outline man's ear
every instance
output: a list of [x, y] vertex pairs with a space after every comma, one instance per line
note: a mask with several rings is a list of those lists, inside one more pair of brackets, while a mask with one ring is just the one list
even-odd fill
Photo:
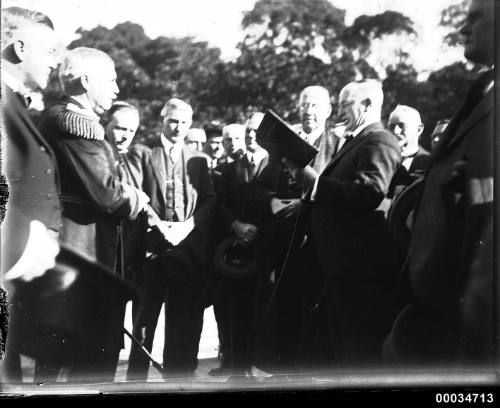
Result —
[[88, 91], [89, 87], [89, 80], [88, 75], [84, 74], [83, 75], [82, 74], [78, 80], [80, 86], [86, 91]]
[[362, 99], [361, 103], [365, 108], [365, 112], [366, 112], [368, 108], [372, 105], [372, 101], [368, 98], [367, 98], [363, 100]]
[[330, 104], [328, 104], [327, 117], [328, 119], [331, 115], [332, 111], [332, 105]]
[[25, 60], [26, 55], [25, 50], [25, 45], [24, 41], [20, 40], [16, 40], [13, 44], [12, 42], [12, 48], [14, 56], [21, 62]]
[[419, 137], [422, 133], [424, 129], [424, 125], [422, 122], [418, 127], [417, 133], [418, 131], [418, 135]]

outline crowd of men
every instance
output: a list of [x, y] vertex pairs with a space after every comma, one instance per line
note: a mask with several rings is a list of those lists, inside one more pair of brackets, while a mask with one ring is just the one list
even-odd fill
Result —
[[[36, 359], [35, 381], [57, 381], [64, 367], [68, 381], [113, 381], [122, 344], [126, 300], [133, 299], [134, 337], [128, 363], [127, 380], [147, 380], [154, 335], [161, 309], [165, 304], [165, 330], [162, 372], [165, 378], [185, 378], [194, 376], [205, 308], [213, 305], [218, 328], [220, 365], [210, 375], [266, 376], [337, 369], [424, 367], [451, 369], [493, 364], [495, 349], [493, 301], [493, 41], [493, 0], [474, 0], [460, 33], [464, 37], [465, 58], [486, 68], [443, 133], [440, 127], [431, 154], [418, 144], [424, 127], [417, 109], [398, 104], [384, 126], [381, 115], [384, 97], [380, 81], [368, 79], [347, 83], [338, 94], [338, 109], [333, 112], [329, 90], [316, 84], [303, 89], [298, 99], [301, 123], [291, 129], [319, 152], [303, 169], [288, 158], [275, 158], [259, 145], [256, 134], [265, 114], [255, 111], [244, 124], [212, 122], [201, 128], [192, 128], [193, 106], [175, 97], [167, 100], [160, 115], [162, 133], [153, 145], [131, 144], [141, 119], [139, 109], [124, 101], [115, 101], [119, 92], [114, 64], [110, 56], [96, 49], [81, 47], [66, 51], [58, 71], [63, 93], [58, 103], [47, 109], [36, 127], [29, 113], [29, 93], [45, 88], [50, 73], [57, 65], [54, 27], [47, 15], [16, 7], [2, 10], [2, 48], [3, 168], [9, 184], [9, 198], [2, 230], [2, 277], [9, 290], [10, 316], [5, 359], [1, 364], [4, 382], [22, 381], [21, 355], [26, 354]], [[66, 309], [50, 299], [63, 297], [63, 305], [69, 305], [80, 276], [90, 275], [78, 314], [68, 314], [62, 327], [53, 322]], [[99, 298], [97, 318], [85, 319], [83, 314]], [[136, 296], [120, 298], [115, 292], [133, 286]], [[75, 254], [77, 260], [62, 267], [63, 254]], [[125, 286], [103, 277], [111, 274]]]

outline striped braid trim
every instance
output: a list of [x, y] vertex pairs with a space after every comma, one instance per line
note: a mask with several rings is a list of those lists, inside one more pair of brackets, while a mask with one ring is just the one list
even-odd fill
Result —
[[104, 140], [105, 132], [103, 128], [98, 121], [78, 113], [66, 110], [56, 113], [56, 121], [60, 129], [64, 132], [79, 137], [90, 140], [95, 140], [100, 141]]

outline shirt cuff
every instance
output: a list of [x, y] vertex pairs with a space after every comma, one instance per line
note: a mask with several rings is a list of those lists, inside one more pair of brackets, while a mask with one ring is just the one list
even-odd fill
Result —
[[311, 201], [315, 201], [318, 185], [319, 180], [319, 176], [318, 176], [315, 181], [311, 194], [311, 198], [310, 199]]

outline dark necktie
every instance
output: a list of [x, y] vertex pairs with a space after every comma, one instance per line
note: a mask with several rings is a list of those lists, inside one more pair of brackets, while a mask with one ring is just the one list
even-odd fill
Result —
[[[352, 134], [347, 134], [347, 135], [340, 139], [337, 145], [337, 147], [332, 157], [334, 156], [344, 148], [353, 138]], [[344, 140], [344, 142], [341, 147], [339, 147], [342, 140]]]
[[342, 147], [343, 148], [349, 143], [352, 141], [353, 137], [353, 135], [351, 134], [345, 136], [345, 141]]
[[255, 167], [255, 163], [254, 158], [252, 155], [249, 161], [247, 158], [248, 162], [248, 166], [249, 172], [252, 172]]

